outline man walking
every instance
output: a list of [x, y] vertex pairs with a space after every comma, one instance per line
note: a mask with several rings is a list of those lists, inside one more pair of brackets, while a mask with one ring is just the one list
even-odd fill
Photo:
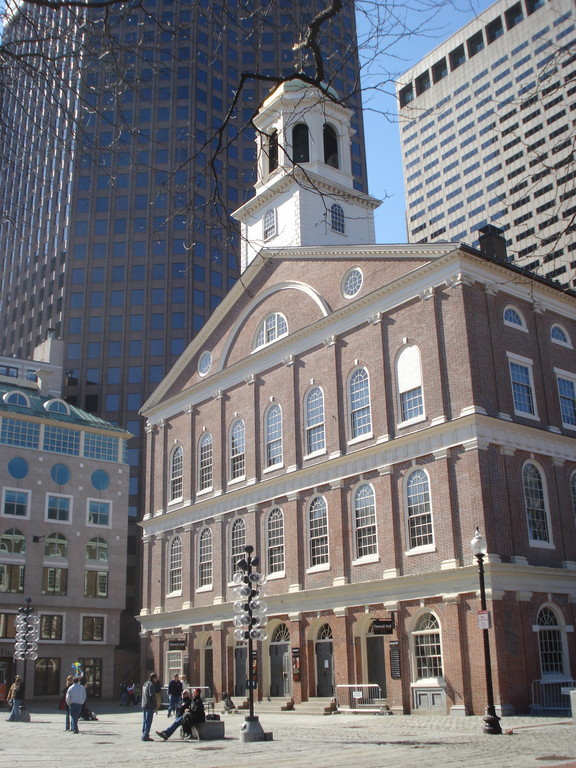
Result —
[[82, 684], [79, 677], [74, 677], [72, 685], [67, 689], [66, 696], [66, 702], [70, 711], [71, 729], [74, 734], [79, 734], [78, 723], [82, 707], [86, 700], [86, 690]]
[[172, 712], [176, 713], [177, 708], [179, 707], [182, 696], [183, 689], [183, 685], [179, 678], [179, 674], [174, 674], [173, 678], [170, 682], [168, 686], [169, 703], [167, 715], [169, 718]]
[[150, 731], [156, 706], [156, 702], [155, 683], [158, 678], [157, 673], [151, 673], [148, 680], [144, 685], [142, 689], [142, 697], [141, 701], [143, 713], [143, 720], [141, 741], [155, 741], [150, 736]]

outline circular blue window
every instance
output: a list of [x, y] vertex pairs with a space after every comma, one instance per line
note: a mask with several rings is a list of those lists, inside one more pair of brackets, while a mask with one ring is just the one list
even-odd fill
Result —
[[91, 481], [94, 488], [98, 490], [104, 490], [108, 488], [110, 484], [110, 478], [106, 471], [99, 469], [93, 472], [91, 477]]
[[29, 467], [28, 463], [24, 458], [18, 457], [13, 457], [8, 463], [8, 471], [11, 476], [16, 479], [21, 479], [27, 476], [29, 471]]
[[68, 467], [64, 464], [58, 463], [53, 466], [50, 471], [51, 477], [54, 482], [59, 485], [63, 485], [68, 483], [70, 479], [70, 471]]

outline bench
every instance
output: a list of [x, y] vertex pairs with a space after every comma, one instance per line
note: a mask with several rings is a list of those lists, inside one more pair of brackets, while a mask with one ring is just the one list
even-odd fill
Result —
[[218, 720], [207, 720], [203, 723], [198, 723], [192, 726], [192, 735], [199, 740], [217, 740], [225, 738], [225, 726], [224, 721]]

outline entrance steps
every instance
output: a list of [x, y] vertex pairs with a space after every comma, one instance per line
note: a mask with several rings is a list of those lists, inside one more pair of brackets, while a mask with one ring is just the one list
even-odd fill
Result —
[[[305, 702], [294, 704], [290, 697], [275, 697], [256, 702], [254, 704], [255, 715], [274, 713], [312, 715], [322, 716], [333, 713], [336, 709], [336, 704], [334, 699], [330, 697], [320, 698], [312, 698]], [[238, 706], [239, 714], [246, 714], [249, 708], [248, 701], [243, 701]]]

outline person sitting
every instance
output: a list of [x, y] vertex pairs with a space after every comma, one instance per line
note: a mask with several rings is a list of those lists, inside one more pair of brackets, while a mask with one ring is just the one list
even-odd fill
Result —
[[177, 716], [171, 725], [166, 729], [162, 731], [156, 731], [157, 735], [166, 740], [171, 736], [178, 727], [182, 726], [185, 734], [188, 738], [192, 738], [192, 728], [195, 724], [205, 722], [205, 715], [204, 706], [200, 696], [200, 691], [197, 687], [193, 692], [193, 697], [191, 701], [189, 692], [186, 688], [182, 693], [183, 698], [177, 712]]

